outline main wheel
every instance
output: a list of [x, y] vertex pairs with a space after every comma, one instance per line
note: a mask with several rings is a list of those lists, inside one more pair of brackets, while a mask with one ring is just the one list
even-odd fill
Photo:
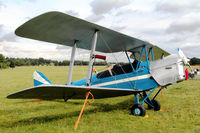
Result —
[[153, 107], [149, 105], [148, 106], [149, 109], [154, 109], [155, 111], [159, 111], [161, 107], [160, 103], [156, 100], [151, 100], [152, 103], [154, 107]]
[[145, 108], [141, 105], [139, 104], [134, 104], [131, 109], [131, 114], [137, 116], [145, 116], [146, 112]]

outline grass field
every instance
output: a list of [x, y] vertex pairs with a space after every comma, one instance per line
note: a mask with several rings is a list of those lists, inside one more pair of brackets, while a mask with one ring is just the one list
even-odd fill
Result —
[[[41, 66], [39, 67], [18, 67], [14, 69], [10, 69], [0, 70], [0, 133], [36, 133], [40, 132], [44, 133], [48, 132], [57, 133], [69, 133], [73, 132], [82, 133], [126, 133], [189, 133], [200, 133], [200, 80], [189, 80], [168, 87], [168, 89], [163, 90], [164, 96], [160, 95], [156, 98], [160, 101], [163, 111], [156, 112], [152, 110], [146, 110], [150, 118], [131, 116], [129, 108], [134, 104], [134, 96], [129, 96], [95, 100], [95, 102], [86, 106], [84, 113], [80, 121], [78, 129], [75, 132], [73, 129], [84, 101], [82, 100], [69, 100], [65, 103], [63, 100], [45, 101], [21, 100], [11, 100], [5, 98], [8, 94], [33, 86], [33, 79], [32, 75], [35, 70], [42, 71], [54, 84], [63, 84], [67, 82], [67, 67]], [[87, 68], [75, 66], [73, 80], [79, 80], [85, 76]]]

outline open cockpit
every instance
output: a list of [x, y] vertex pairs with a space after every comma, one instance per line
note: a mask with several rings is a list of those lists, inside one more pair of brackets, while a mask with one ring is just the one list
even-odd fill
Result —
[[97, 78], [99, 78], [99, 79], [107, 77], [112, 76], [123, 74], [133, 72], [132, 66], [133, 66], [134, 70], [135, 69], [137, 68], [138, 60], [134, 60], [134, 62], [133, 62], [131, 67], [131, 64], [127, 64], [123, 65], [118, 64], [114, 65], [112, 69], [111, 68], [111, 72], [109, 72], [109, 70], [104, 71], [97, 74]]

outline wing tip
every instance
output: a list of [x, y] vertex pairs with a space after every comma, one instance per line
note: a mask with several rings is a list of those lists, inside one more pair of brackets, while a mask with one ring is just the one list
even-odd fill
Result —
[[13, 97], [14, 99], [13, 94], [9, 94], [9, 95], [5, 97], [8, 99], [13, 99]]
[[22, 24], [16, 29], [14, 33], [16, 33], [14, 34], [21, 37], [25, 37], [26, 36], [22, 33], [24, 33], [23, 28], [24, 30], [24, 26], [27, 26], [25, 25], [30, 23], [28, 22], [33, 22], [31, 21], [37, 19], [37, 18], [45, 15], [54, 14], [64, 14], [64, 13], [57, 11], [48, 11], [50, 12], [46, 12], [37, 16], [32, 18], [26, 22]]

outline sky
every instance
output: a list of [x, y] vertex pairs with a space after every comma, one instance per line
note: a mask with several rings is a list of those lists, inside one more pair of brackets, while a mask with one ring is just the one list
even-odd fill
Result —
[[[24, 58], [37, 58], [42, 57], [46, 59], [61, 60], [70, 60], [71, 48], [69, 47], [38, 41], [23, 38], [19, 37], [14, 34], [15, 29], [27, 21], [41, 14], [51, 11], [58, 11], [83, 19], [117, 31], [139, 39], [144, 40], [156, 45], [172, 54], [177, 54], [177, 48], [181, 48], [187, 57], [200, 57], [200, 4], [199, 0], [0, 0], [0, 53], [7, 57]], [[76, 59], [81, 60], [88, 60], [89, 52], [85, 50], [77, 49]], [[112, 56], [115, 60], [120, 60], [120, 57], [125, 55], [122, 53], [117, 53]]]

